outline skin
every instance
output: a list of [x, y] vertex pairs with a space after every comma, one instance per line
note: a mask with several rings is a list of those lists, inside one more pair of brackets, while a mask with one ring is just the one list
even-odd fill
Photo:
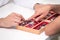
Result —
[[[29, 18], [30, 19], [35, 18], [36, 22], [37, 21], [38, 21], [46, 16], [50, 10], [51, 10], [53, 6], [51, 5], [45, 5], [39, 4], [35, 4], [34, 8], [35, 12], [36, 13]], [[36, 16], [40, 15], [39, 17]], [[38, 17], [36, 18], [34, 17]]]
[[[49, 11], [53, 9], [53, 11], [57, 12], [55, 13], [60, 13], [60, 5], [50, 5], [46, 4], [48, 5], [39, 4], [35, 4], [34, 9], [35, 11], [35, 15], [34, 13], [30, 18], [31, 20], [33, 18], [37, 21], [41, 20], [43, 18], [47, 15]], [[60, 33], [60, 16], [58, 17], [52, 22], [46, 26], [45, 27], [45, 34], [49, 36], [56, 35], [54, 34]], [[40, 15], [39, 17], [35, 18], [36, 16]]]
[[18, 24], [22, 22], [22, 20], [24, 20], [24, 18], [22, 16], [22, 15], [14, 13], [11, 13], [11, 14], [4, 18], [0, 18], [0, 27], [7, 27], [18, 26]]
[[49, 24], [45, 26], [45, 34], [50, 36], [54, 35], [58, 33], [60, 33], [60, 16], [58, 16], [54, 21]]

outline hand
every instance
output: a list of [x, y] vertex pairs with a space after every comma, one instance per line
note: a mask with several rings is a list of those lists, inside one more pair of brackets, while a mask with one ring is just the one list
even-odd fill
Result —
[[14, 13], [11, 13], [11, 14], [4, 18], [0, 20], [1, 24], [0, 22], [0, 26], [5, 27], [7, 27], [18, 26], [18, 24], [22, 22], [24, 19], [22, 16], [22, 15]]
[[[37, 21], [38, 21], [46, 16], [48, 13], [53, 7], [52, 5], [45, 5], [39, 4], [35, 4], [34, 8], [35, 10], [35, 14], [30, 17], [29, 19], [33, 19], [33, 18]], [[38, 16], [40, 17], [37, 17]], [[35, 18], [36, 17], [38, 18]]]
[[56, 34], [59, 33], [60, 33], [60, 16], [58, 16], [54, 21], [49, 24], [45, 26], [45, 31], [46, 35], [47, 35], [51, 36]]

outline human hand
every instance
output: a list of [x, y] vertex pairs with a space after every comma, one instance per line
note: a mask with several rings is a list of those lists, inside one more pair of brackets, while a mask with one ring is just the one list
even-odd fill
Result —
[[[33, 19], [34, 18], [36, 21], [39, 21], [40, 19], [44, 18], [53, 7], [52, 5], [42, 5], [42, 4], [35, 4], [34, 9], [35, 10], [35, 14], [31, 16], [29, 19]], [[38, 17], [37, 16], [38, 16]], [[37, 18], [36, 18], [37, 17]]]
[[0, 26], [5, 27], [7, 27], [18, 26], [18, 24], [22, 22], [24, 19], [22, 16], [22, 15], [14, 13], [12, 13], [6, 17], [1, 19], [0, 22]]

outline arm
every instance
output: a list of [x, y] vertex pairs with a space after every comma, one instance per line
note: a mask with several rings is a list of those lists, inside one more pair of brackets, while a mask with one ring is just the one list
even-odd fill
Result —
[[45, 30], [46, 35], [50, 35], [48, 36], [54, 35], [60, 32], [60, 16], [58, 16], [55, 20], [46, 26], [44, 27], [46, 27]]

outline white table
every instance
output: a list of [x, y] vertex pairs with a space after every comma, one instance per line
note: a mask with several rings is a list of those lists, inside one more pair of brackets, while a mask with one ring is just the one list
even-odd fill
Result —
[[[39, 35], [30, 33], [28, 32], [20, 31], [22, 30], [10, 29], [0, 28], [0, 40], [45, 40], [45, 39], [49, 37], [47, 36], [46, 36], [44, 32]], [[35, 11], [27, 8], [26, 8], [18, 6], [12, 3], [10, 3], [6, 5], [5, 6], [0, 8], [0, 18], [3, 17], [5, 17], [12, 12], [14, 12], [22, 14], [26, 19], [30, 17], [34, 12]]]

